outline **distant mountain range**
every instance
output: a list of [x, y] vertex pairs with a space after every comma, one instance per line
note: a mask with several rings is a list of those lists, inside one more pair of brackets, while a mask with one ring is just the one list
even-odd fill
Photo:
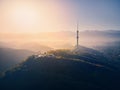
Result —
[[16, 43], [8, 42], [2, 42], [1, 40], [0, 44], [0, 48], [10, 48], [19, 49], [23, 49], [35, 52], [39, 52], [37, 51], [43, 52], [48, 51], [54, 49], [47, 46], [43, 45], [42, 45], [36, 42], [22, 43], [16, 44], [17, 42]]
[[95, 36], [100, 37], [107, 37], [116, 38], [120, 37], [120, 30], [106, 30], [102, 31], [92, 30], [88, 30], [80, 32], [80, 35], [83, 36], [88, 36], [95, 37], [93, 36], [97, 37]]
[[[69, 49], [75, 45], [76, 43], [76, 30], [74, 31], [66, 31], [52, 32], [48, 32], [32, 33], [25, 33], [27, 34], [19, 33], [2, 33], [2, 36], [0, 33], [0, 37], [4, 44], [4, 41], [9, 42], [9, 45], [17, 48], [21, 48], [26, 47], [27, 49], [37, 50], [38, 49], [43, 50], [41, 49], [46, 50], [53, 48], [51, 49], [56, 48], [69, 48]], [[83, 46], [90, 47], [101, 45], [103, 45], [107, 43], [112, 42], [120, 41], [120, 30], [106, 30], [102, 31], [101, 29], [101, 31], [95, 30], [86, 30], [82, 31], [82, 29], [79, 34], [80, 39], [78, 40], [80, 41], [79, 44]], [[31, 47], [29, 48], [27, 48], [28, 47], [26, 46]], [[0, 45], [2, 45], [1, 42]], [[24, 36], [24, 41], [23, 39]], [[11, 48], [10, 46], [9, 48]], [[7, 37], [8, 36], [10, 37]]]
[[26, 49], [29, 50], [36, 52], [43, 52], [48, 51], [54, 49], [48, 46], [42, 45], [38, 43], [34, 42], [30, 42], [32, 43], [26, 43], [20, 46], [20, 48]]

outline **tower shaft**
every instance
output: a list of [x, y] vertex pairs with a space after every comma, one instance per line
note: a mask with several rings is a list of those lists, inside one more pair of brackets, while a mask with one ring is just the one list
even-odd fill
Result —
[[79, 23], [77, 21], [77, 38], [76, 36], [77, 44], [76, 45], [78, 49], [79, 43]]

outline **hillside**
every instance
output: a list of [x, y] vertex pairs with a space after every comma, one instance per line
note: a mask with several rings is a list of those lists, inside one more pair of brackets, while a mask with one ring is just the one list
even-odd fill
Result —
[[5, 48], [0, 48], [0, 72], [15, 65], [16, 64], [17, 64], [24, 60], [29, 56], [33, 55], [34, 53], [34, 52], [27, 50], [19, 49]]
[[109, 64], [110, 63], [114, 66], [120, 69], [120, 42], [116, 42], [112, 43], [106, 43], [105, 45], [99, 46], [94, 47], [94, 49], [98, 50], [99, 52], [103, 53], [103, 55], [109, 60]]
[[120, 60], [120, 40], [119, 42], [109, 43], [106, 44], [102, 46], [97, 46], [93, 48], [101, 52], [110, 59], [113, 60]]
[[53, 51], [49, 52], [54, 54], [54, 55], [59, 57], [60, 55], [60, 57], [63, 56], [61, 57], [71, 58], [84, 60], [84, 61], [92, 63], [104, 65], [115, 69], [119, 69], [113, 64], [115, 62], [110, 60], [110, 58], [109, 60], [105, 54], [97, 50], [89, 48], [82, 46], [77, 47], [79, 48], [75, 48], [72, 50], [61, 50]]
[[[75, 49], [71, 51], [72, 50], [59, 50], [51, 51], [43, 55], [35, 55], [30, 57], [25, 61], [12, 69], [11, 69], [6, 72], [4, 77], [0, 79], [0, 85], [1, 85], [0, 89], [3, 90], [13, 89], [14, 90], [34, 90], [32, 89], [39, 90], [81, 90], [79, 89], [86, 90], [111, 90], [118, 89], [120, 88], [119, 84], [120, 80], [119, 76], [120, 74], [119, 70], [115, 69], [110, 66], [105, 62], [104, 64], [102, 60], [107, 60], [102, 54], [95, 50], [83, 47], [80, 46], [79, 49], [82, 50], [83, 50], [83, 52], [77, 51]], [[80, 57], [83, 56], [85, 57]], [[95, 57], [96, 55], [96, 59]]]

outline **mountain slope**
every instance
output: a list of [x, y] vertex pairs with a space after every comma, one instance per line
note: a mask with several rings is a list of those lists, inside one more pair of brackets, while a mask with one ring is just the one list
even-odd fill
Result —
[[109, 43], [105, 44], [107, 45], [100, 46], [96, 46], [95, 49], [101, 52], [109, 58], [109, 59], [114, 60], [120, 60], [120, 40], [119, 42]]
[[[81, 90], [79, 89], [86, 90], [91, 90], [89, 89], [96, 90], [111, 90], [118, 89], [120, 88], [119, 85], [120, 77], [119, 79], [120, 72], [115, 69], [111, 69], [107, 64], [101, 65], [103, 64], [88, 61], [83, 59], [84, 60], [79, 59], [80, 53], [75, 54], [73, 51], [65, 50], [56, 50], [58, 51], [53, 51], [46, 54], [42, 56], [33, 56], [29, 57], [26, 61], [20, 64], [16, 67], [6, 72], [6, 74], [2, 79], [1, 77], [0, 83], [1, 87], [0, 88], [2, 90], [12, 89], [17, 90], [34, 90], [32, 89], [39, 90], [51, 90], [49, 89], [56, 90]], [[54, 56], [51, 55], [53, 54]]]
[[79, 48], [75, 48], [72, 50], [59, 50], [55, 51], [57, 50], [49, 52], [52, 53], [57, 56], [69, 58], [79, 59], [83, 60], [87, 62], [98, 64], [105, 65], [106, 66], [107, 65], [109, 67], [116, 69], [116, 67], [114, 67], [114, 65], [110, 63], [110, 60], [102, 53], [96, 50], [82, 46], [77, 47]]
[[31, 56], [34, 52], [26, 50], [19, 49], [5, 48], [0, 48], [0, 71], [2, 71], [8, 68], [9, 68], [14, 65], [19, 63], [25, 59], [29, 56]]
[[109, 63], [110, 63], [114, 66], [120, 69], [120, 42], [116, 42], [112, 43], [107, 43], [107, 44], [102, 46], [98, 46], [94, 47], [95, 49], [102, 53], [103, 53], [104, 57], [105, 55], [106, 57], [109, 61]]

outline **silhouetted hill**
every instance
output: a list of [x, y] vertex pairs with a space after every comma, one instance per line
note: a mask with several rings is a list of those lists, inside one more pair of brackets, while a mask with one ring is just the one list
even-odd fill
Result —
[[25, 59], [29, 56], [33, 55], [34, 52], [27, 50], [18, 49], [4, 48], [0, 48], [0, 72], [8, 68], [9, 68], [14, 65], [19, 63]]
[[106, 57], [110, 62], [111, 63], [115, 66], [119, 68], [120, 70], [120, 42], [116, 42], [112, 43], [108, 43], [104, 45], [100, 46], [98, 46], [94, 47], [94, 48], [102, 53], [103, 53], [104, 57], [105, 55]]
[[[6, 72], [4, 77], [0, 79], [0, 89], [2, 90], [6, 90], [10, 89], [15, 90], [113, 90], [120, 89], [119, 82], [120, 84], [120, 79], [119, 77], [120, 73], [117, 69], [111, 68], [108, 64], [104, 63], [104, 64], [99, 61], [102, 60], [106, 60], [106, 59], [102, 54], [95, 50], [87, 48], [80, 46], [78, 50], [61, 50], [51, 51], [43, 55], [35, 55], [30, 57], [25, 61], [14, 68]], [[83, 52], [81, 51], [82, 49], [83, 51]]]
[[115, 66], [111, 64], [109, 59], [102, 53], [96, 50], [82, 46], [77, 47], [79, 48], [75, 48], [72, 50], [57, 50], [49, 52], [52, 53], [57, 56], [71, 58], [79, 59], [89, 62], [97, 64], [101, 64], [106, 66], [106, 65], [112, 68], [117, 68], [112, 66]]

